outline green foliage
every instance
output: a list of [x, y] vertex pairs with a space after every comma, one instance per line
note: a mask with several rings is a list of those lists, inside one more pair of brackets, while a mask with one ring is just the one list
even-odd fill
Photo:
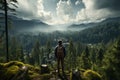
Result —
[[119, 36], [120, 32], [120, 20], [116, 21], [118, 20], [114, 21], [104, 22], [99, 25], [95, 26], [96, 27], [86, 29], [82, 31], [79, 33], [80, 39], [81, 42], [90, 43], [97, 43], [102, 42], [106, 43], [109, 42], [109, 41], [114, 39]]
[[78, 59], [80, 63], [79, 63], [81, 68], [88, 69], [92, 68], [91, 67], [91, 65], [89, 57], [90, 56], [89, 49], [87, 46], [81, 55]]
[[73, 40], [72, 42], [72, 38], [69, 43], [70, 43], [68, 47], [68, 51], [66, 57], [66, 61], [65, 59], [67, 67], [71, 69], [74, 68], [76, 68], [77, 64], [76, 66], [76, 61], [77, 57], [76, 59], [77, 56], [75, 46]]
[[90, 70], [86, 70], [83, 74], [83, 76], [84, 76], [86, 80], [102, 80], [101, 75], [98, 73], [94, 71]]
[[[9, 2], [7, 3], [8, 10], [14, 12], [16, 7], [17, 8], [17, 4], [14, 4], [17, 3], [17, 0], [9, 0]], [[0, 10], [4, 10], [4, 5], [5, 4], [3, 0], [0, 0]], [[13, 5], [12, 9], [9, 5]], [[14, 3], [11, 3], [11, 2], [14, 2]], [[14, 7], [14, 8], [13, 8]]]
[[103, 61], [104, 61], [104, 66], [103, 64], [104, 69], [103, 70], [104, 74], [104, 78], [107, 80], [119, 80], [120, 78], [119, 79], [120, 73], [119, 75], [120, 69], [120, 58], [119, 60], [120, 52], [120, 39], [119, 39], [114, 43], [113, 47], [109, 49], [106, 53], [104, 57], [105, 57]]
[[40, 44], [38, 40], [35, 42], [35, 43], [34, 47], [32, 51], [32, 54], [31, 55], [34, 61], [35, 65], [40, 65], [40, 58], [41, 54], [40, 53]]

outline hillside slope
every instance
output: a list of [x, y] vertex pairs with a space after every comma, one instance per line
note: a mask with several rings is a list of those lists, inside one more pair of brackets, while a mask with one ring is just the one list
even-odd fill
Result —
[[102, 41], [106, 43], [107, 42], [111, 40], [113, 40], [118, 37], [120, 36], [120, 18], [118, 19], [113, 19], [104, 21], [100, 23], [96, 26], [91, 28], [86, 29], [80, 32], [79, 33], [80, 40], [83, 42], [92, 43], [97, 43]]

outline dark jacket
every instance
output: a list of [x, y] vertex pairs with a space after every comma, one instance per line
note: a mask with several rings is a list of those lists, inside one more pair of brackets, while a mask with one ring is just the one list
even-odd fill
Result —
[[[63, 48], [64, 58], [66, 55], [66, 51], [64, 46], [62, 46]], [[55, 56], [57, 59], [57, 51], [58, 45], [55, 49]]]

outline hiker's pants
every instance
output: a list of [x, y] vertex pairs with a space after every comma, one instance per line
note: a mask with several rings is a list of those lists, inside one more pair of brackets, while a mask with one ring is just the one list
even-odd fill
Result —
[[63, 74], [64, 72], [64, 58], [60, 57], [58, 57], [57, 62], [58, 74], [60, 71], [60, 63], [61, 65]]

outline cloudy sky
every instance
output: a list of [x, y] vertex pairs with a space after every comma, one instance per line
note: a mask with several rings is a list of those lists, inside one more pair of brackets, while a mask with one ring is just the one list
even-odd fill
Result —
[[105, 19], [111, 17], [118, 17], [120, 13], [120, 0], [18, 0], [18, 4], [19, 4], [17, 11], [18, 11], [18, 15], [16, 15], [25, 19], [37, 19], [49, 24], [53, 25], [66, 24], [76, 24], [90, 22], [94, 22]]

